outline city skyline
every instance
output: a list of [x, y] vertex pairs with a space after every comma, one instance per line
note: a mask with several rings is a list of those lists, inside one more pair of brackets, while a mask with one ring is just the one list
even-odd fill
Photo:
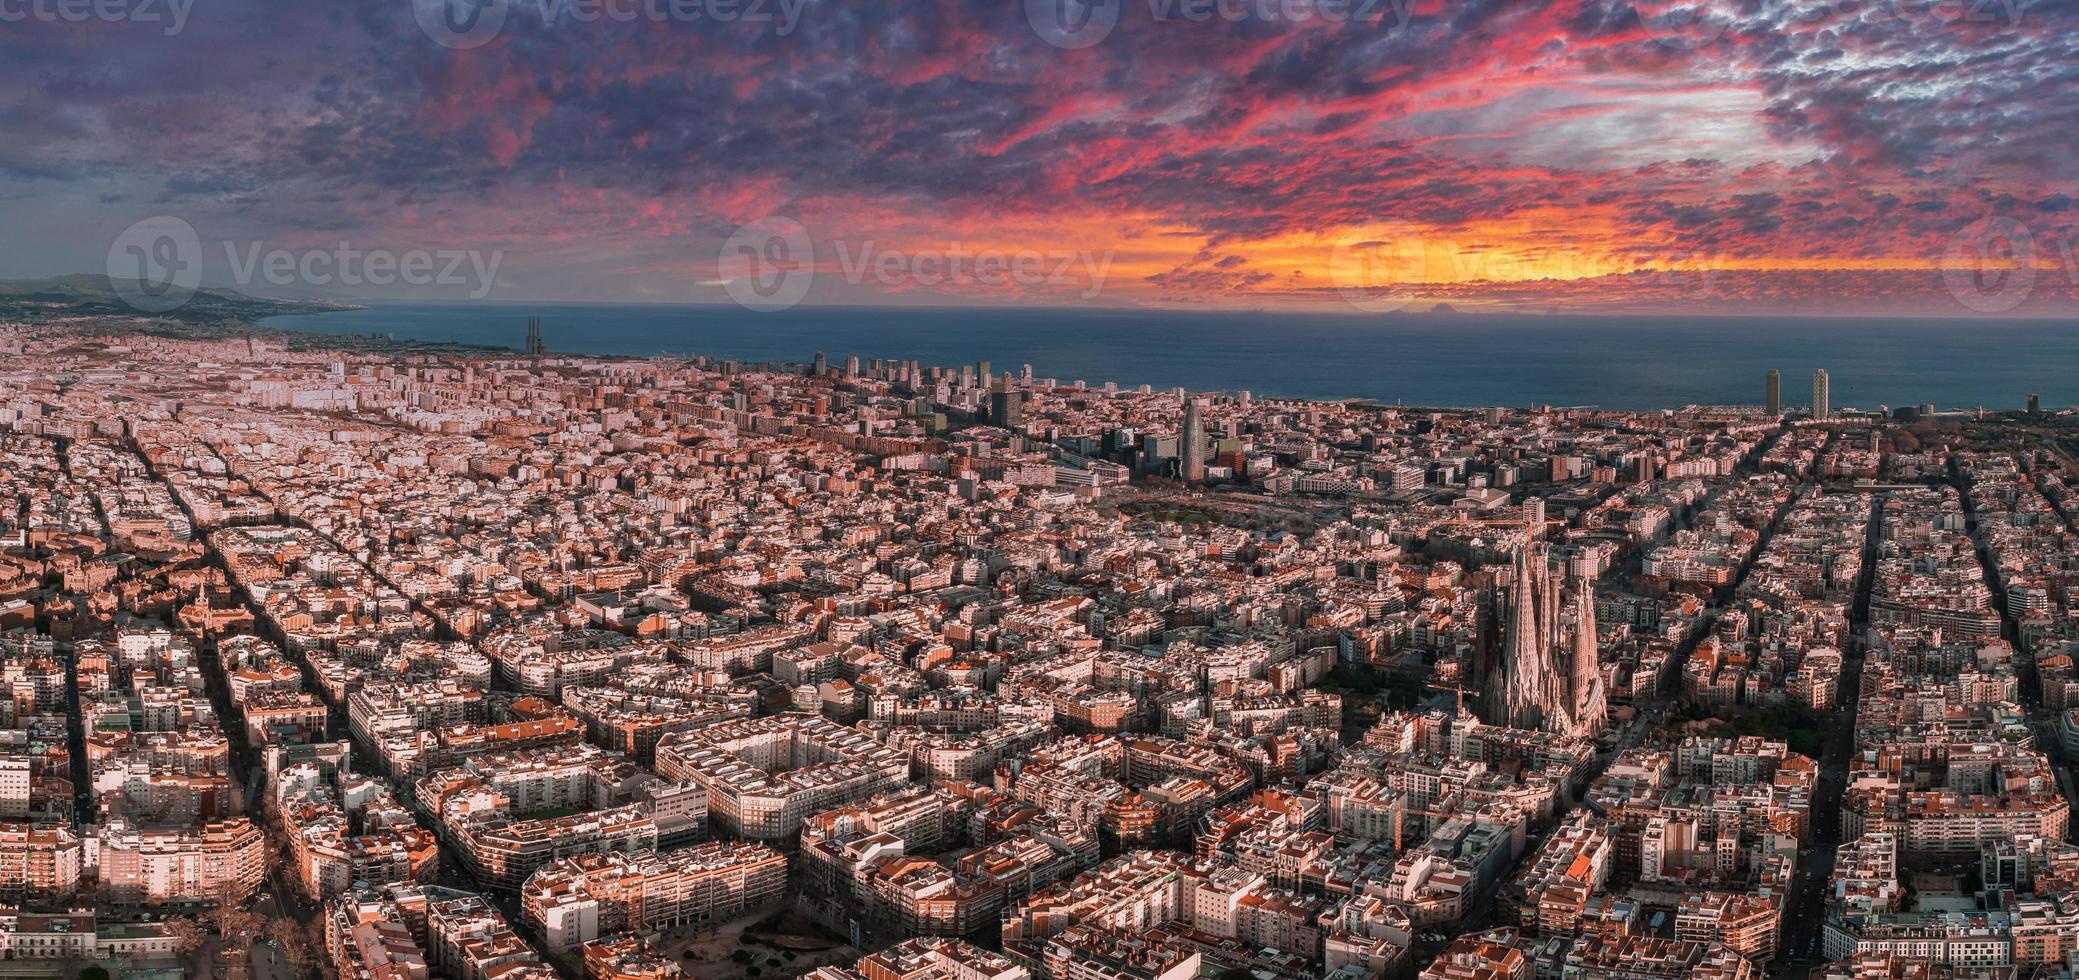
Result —
[[[1992, 980], [2043, 980], [2079, 963], [2079, 844], [2069, 840], [2079, 728], [2076, 410], [1837, 406], [1827, 370], [1814, 370], [1813, 406], [1420, 408], [1064, 380], [990, 351], [950, 362], [817, 348], [769, 362], [558, 351], [549, 320], [512, 318], [503, 348], [26, 306], [0, 319], [0, 672], [13, 686], [0, 723], [1, 952], [60, 965], [299, 980], [764, 980], [1205, 980], [1239, 972], [1285, 980], [1434, 980], [1574, 974], [1654, 980], [1892, 980], [1928, 965], [1989, 964]], [[1979, 877], [1915, 874], [1941, 862], [1982, 868]]]
[[2079, 980], [2079, 72], [2078, 0], [0, 0], [0, 791], [0, 976], [117, 980]]

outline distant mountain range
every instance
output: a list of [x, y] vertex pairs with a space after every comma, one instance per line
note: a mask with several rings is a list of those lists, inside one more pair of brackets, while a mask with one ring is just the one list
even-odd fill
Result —
[[19, 319], [93, 315], [122, 316], [150, 316], [190, 323], [250, 322], [276, 315], [358, 309], [352, 304], [330, 302], [278, 300], [252, 296], [235, 290], [206, 287], [197, 289], [189, 300], [178, 309], [160, 314], [143, 314], [126, 303], [116, 289], [116, 283], [106, 275], [78, 274], [42, 279], [0, 281], [0, 317]]

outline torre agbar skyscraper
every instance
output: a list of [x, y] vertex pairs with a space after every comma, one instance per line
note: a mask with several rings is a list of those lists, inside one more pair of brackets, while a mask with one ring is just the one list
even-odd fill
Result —
[[1203, 481], [1205, 477], [1205, 433], [1199, 400], [1187, 396], [1184, 403], [1184, 413], [1180, 436], [1180, 478], [1186, 482], [1194, 483]]
[[1489, 722], [1591, 738], [1601, 730], [1606, 714], [1605, 694], [1600, 675], [1592, 583], [1580, 580], [1571, 591], [1571, 616], [1562, 617], [1562, 587], [1546, 546], [1532, 539], [1514, 556], [1509, 583], [1496, 605], [1502, 625], [1502, 651], [1499, 660], [1491, 664], [1484, 685]]

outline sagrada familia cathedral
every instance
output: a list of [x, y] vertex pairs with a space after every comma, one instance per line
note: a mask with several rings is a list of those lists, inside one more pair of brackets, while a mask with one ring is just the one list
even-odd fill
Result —
[[[1600, 672], [1592, 582], [1579, 580], [1563, 596], [1560, 575], [1555, 571], [1548, 549], [1533, 536], [1524, 548], [1517, 550], [1508, 582], [1496, 597], [1494, 623], [1500, 627], [1499, 658], [1490, 655], [1483, 679], [1483, 714], [1490, 723], [1591, 738], [1601, 732], [1606, 716], [1606, 700]], [[1562, 602], [1571, 605], [1571, 615], [1562, 615]]]

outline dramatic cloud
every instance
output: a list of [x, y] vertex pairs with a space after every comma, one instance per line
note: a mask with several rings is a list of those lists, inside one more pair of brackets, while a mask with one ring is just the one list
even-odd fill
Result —
[[[742, 223], [774, 215], [799, 221], [814, 244], [815, 302], [1078, 302], [1337, 308], [1390, 294], [1467, 309], [1932, 311], [1963, 282], [1995, 291], [2025, 262], [2029, 292], [2002, 314], [2071, 309], [2079, 128], [2079, 2], [2071, 0], [1640, 0], [1521, 3], [1493, 0], [1115, 0], [1078, 34], [1045, 22], [1053, 4], [978, 0], [861, 3], [832, 0], [511, 0], [494, 34], [443, 34], [438, 0], [196, 0], [177, 31], [167, 20], [179, 3], [132, 1], [114, 21], [38, 19], [0, 25], [0, 275], [98, 270], [111, 241], [132, 222], [161, 213], [187, 219], [214, 248], [209, 276], [224, 280], [221, 243], [505, 251], [495, 298], [723, 301], [729, 273], [716, 262], [723, 243]], [[971, 250], [1103, 258], [1103, 283], [863, 272], [841, 254], [947, 255]]]

